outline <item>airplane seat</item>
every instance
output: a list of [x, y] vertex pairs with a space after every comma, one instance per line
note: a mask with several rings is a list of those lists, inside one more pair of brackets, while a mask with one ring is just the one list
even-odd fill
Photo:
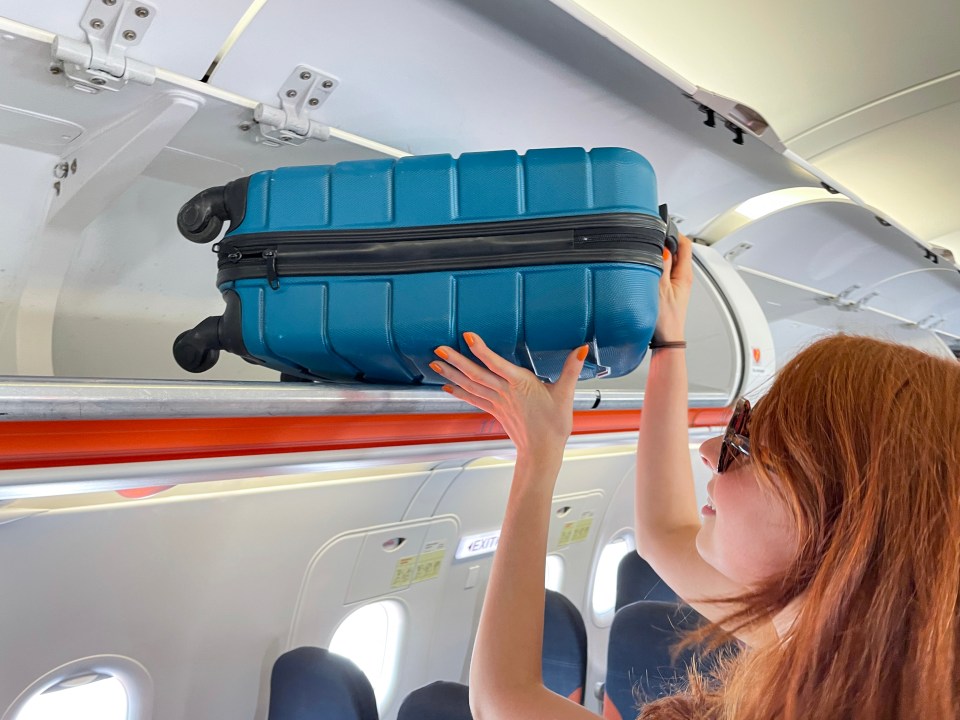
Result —
[[437, 681], [413, 691], [405, 698], [398, 711], [397, 720], [473, 720], [469, 704], [468, 686], [461, 683], [445, 681]]
[[617, 611], [631, 603], [643, 600], [673, 603], [677, 604], [682, 602], [678, 595], [665, 583], [646, 561], [635, 552], [628, 552], [621, 560], [618, 566], [615, 608]]
[[575, 605], [559, 592], [546, 590], [543, 649], [542, 654], [542, 672], [544, 685], [552, 691], [581, 704], [583, 703], [586, 678], [587, 656], [587, 641], [585, 625], [581, 614]]
[[271, 680], [268, 720], [378, 720], [377, 702], [372, 686], [362, 671], [351, 660], [318, 647], [300, 647], [282, 654], [274, 663]]
[[623, 720], [636, 717], [641, 705], [681, 690], [685, 683], [689, 664], [698, 653], [695, 647], [682, 649], [674, 660], [672, 650], [686, 633], [701, 626], [706, 620], [690, 607], [673, 602], [639, 601], [623, 607], [616, 614], [610, 629], [603, 707], [603, 717], [609, 720]]

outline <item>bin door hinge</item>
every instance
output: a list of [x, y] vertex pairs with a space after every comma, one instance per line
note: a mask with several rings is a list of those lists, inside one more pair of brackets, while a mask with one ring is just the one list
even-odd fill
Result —
[[152, 4], [138, 0], [90, 0], [80, 24], [86, 35], [86, 42], [57, 35], [52, 46], [53, 62], [51, 72], [65, 74], [68, 84], [81, 91], [96, 93], [103, 89], [115, 91], [121, 89], [131, 80], [151, 86], [156, 78], [156, 67], [128, 58], [126, 54], [129, 48], [139, 44], [154, 18], [157, 10]]
[[254, 119], [259, 125], [260, 133], [253, 136], [255, 141], [276, 148], [282, 144], [299, 145], [308, 139], [327, 140], [330, 136], [330, 127], [308, 117], [310, 113], [319, 108], [339, 85], [340, 79], [307, 65], [298, 65], [279, 90], [280, 107], [275, 107], [259, 103], [254, 111]]

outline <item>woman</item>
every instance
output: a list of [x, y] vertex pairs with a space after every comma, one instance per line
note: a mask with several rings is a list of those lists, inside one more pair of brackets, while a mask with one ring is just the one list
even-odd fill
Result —
[[[691, 242], [682, 237], [675, 262], [665, 254], [656, 337], [661, 348], [653, 350], [638, 443], [636, 526], [638, 551], [677, 593], [719, 627], [737, 636], [748, 649], [721, 670], [719, 684], [694, 677], [689, 692], [645, 706], [641, 718], [746, 720], [960, 718], [960, 365], [906, 348], [864, 338], [837, 336], [816, 343], [790, 361], [753, 412], [741, 402], [726, 434], [701, 445], [702, 460], [714, 470], [708, 504], [698, 514], [687, 446], [687, 379], [682, 338], [692, 279]], [[439, 370], [451, 383], [447, 391], [498, 418], [518, 448], [516, 468], [475, 645], [470, 678], [471, 706], [476, 720], [596, 718], [590, 711], [544, 689], [540, 676], [546, 539], [552, 491], [572, 424], [572, 396], [587, 348], [572, 351], [557, 382], [550, 386], [492, 353], [478, 336], [465, 336], [484, 368], [445, 346], [437, 349]]]

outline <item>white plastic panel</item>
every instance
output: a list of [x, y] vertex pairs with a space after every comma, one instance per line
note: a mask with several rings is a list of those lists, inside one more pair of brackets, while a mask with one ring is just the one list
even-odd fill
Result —
[[[19, 621], [0, 626], [0, 712], [39, 677], [65, 660], [109, 652], [138, 659], [153, 677], [156, 693], [151, 718], [222, 717], [265, 718], [257, 703], [268, 698], [269, 668], [285, 647], [304, 572], [317, 550], [338, 534], [395, 520], [426, 476], [421, 472], [384, 474], [350, 482], [327, 476], [300, 477], [302, 484], [232, 482], [232, 492], [175, 491], [143, 501], [122, 501], [114, 495], [106, 503], [74, 508], [63, 507], [0, 527], [0, 569], [5, 580], [1, 594], [4, 610]], [[341, 601], [356, 552], [345, 566], [334, 566]]]
[[745, 271], [743, 276], [768, 316], [770, 331], [777, 349], [778, 364], [782, 365], [807, 344], [818, 338], [838, 332], [867, 335], [914, 346], [944, 357], [951, 357], [943, 342], [937, 339], [933, 332], [905, 322], [899, 314], [892, 316], [868, 308], [858, 311], [843, 310], [824, 302], [825, 296], [813, 290], [789, 285], [772, 278], [760, 276]]
[[[435, 574], [401, 588], [390, 589], [390, 582], [393, 572], [384, 573], [385, 567], [381, 565], [371, 568], [384, 582], [383, 592], [376, 600], [397, 600], [403, 608], [405, 630], [400, 639], [401, 644], [395, 686], [418, 687], [436, 679], [421, 660], [429, 654], [435, 620], [441, 610], [448, 581], [455, 584], [463, 581], [450, 572], [457, 531], [457, 521], [452, 517], [437, 517], [428, 524], [419, 523], [412, 527], [401, 524], [346, 534], [324, 547], [309, 564], [298, 601], [296, 614], [287, 645], [292, 648], [304, 645], [327, 646], [339, 622], [360, 604], [344, 602], [343, 583], [346, 568], [357, 568], [365, 548], [385, 534], [402, 535], [410, 530], [414, 536], [417, 527], [426, 527], [425, 543], [414, 554], [413, 571], [423, 562], [436, 562], [436, 545], [442, 545], [445, 551]], [[403, 697], [395, 693], [381, 708], [381, 715], [387, 717]], [[446, 679], [456, 679], [460, 677], [458, 667], [453, 678], [449, 675], [452, 669], [447, 662]], [[395, 555], [401, 555], [406, 551], [401, 547]], [[469, 594], [473, 597], [477, 592], [475, 587]], [[472, 601], [469, 609], [472, 616]]]
[[[196, 378], [176, 365], [171, 350], [174, 338], [207, 316], [222, 313], [224, 305], [216, 286], [216, 258], [208, 245], [201, 246], [187, 241], [176, 231], [175, 218], [179, 207], [199, 189], [143, 177], [83, 233], [79, 248], [61, 292], [54, 328], [54, 372], [62, 376], [97, 377]], [[215, 368], [204, 375], [204, 379], [276, 379], [277, 374], [225, 354]]]
[[842, 2], [792, 0], [772, 6], [762, 0], [751, 0], [733, 5], [706, 0], [657, 4], [655, 13], [648, 4], [608, 0], [555, 0], [559, 5], [586, 12], [693, 83], [746, 104], [763, 114], [783, 140], [855, 108], [960, 68], [960, 47], [956, 42], [956, 30], [960, 25], [960, 3], [933, 0], [905, 4], [896, 0], [850, 0]]
[[790, 318], [827, 329], [865, 331], [895, 322], [889, 317], [880, 317], [874, 310], [893, 316], [899, 324], [910, 322], [927, 326], [940, 320], [937, 329], [954, 334], [960, 333], [957, 305], [960, 301], [960, 273], [947, 259], [931, 255], [895, 228], [882, 226], [869, 212], [849, 203], [815, 203], [782, 210], [740, 228], [712, 246], [729, 257], [742, 272], [771, 322]]
[[[174, 71], [196, 79], [201, 78], [235, 25], [250, 5], [251, 0], [206, 0], [200, 3], [189, 0], [154, 0], [157, 12], [142, 40], [129, 54], [137, 60]], [[40, 2], [27, 2], [23, 0], [0, 0], [0, 16], [71, 38], [84, 39], [85, 35], [80, 27], [80, 21], [90, 0], [44, 0]]]
[[[960, 101], [893, 123], [843, 144], [813, 158], [813, 162], [846, 186], [855, 188], [864, 201], [878, 208], [902, 223], [921, 239], [931, 241], [960, 227], [960, 176], [957, 172], [957, 165], [960, 160]], [[960, 238], [942, 242], [960, 259]], [[953, 28], [960, 27], [960, 19]]]
[[722, 254], [735, 253], [731, 256], [738, 267], [770, 274], [832, 294], [839, 294], [856, 282], [866, 293], [871, 285], [907, 268], [911, 262], [919, 264], [924, 252], [895, 228], [882, 226], [873, 215], [858, 206], [834, 203], [816, 203], [792, 208], [767, 216], [732, 233], [712, 247]]
[[[676, 88], [544, 0], [530, 2], [422, 0], [394, 3], [363, 0], [347, 3], [307, 4], [291, 0], [271, 0], [251, 23], [210, 81], [213, 85], [266, 102], [275, 102], [278, 87], [298, 63], [307, 63], [339, 77], [342, 83], [316, 115], [324, 122], [418, 154], [558, 146], [626, 146], [649, 157], [658, 174], [661, 196], [686, 222], [683, 228], [695, 228], [717, 213], [751, 195], [778, 187], [814, 182], [754, 140], [737, 147], [727, 129], [703, 127], [703, 114]], [[290, 41], [290, 27], [309, 27], [299, 43]]]

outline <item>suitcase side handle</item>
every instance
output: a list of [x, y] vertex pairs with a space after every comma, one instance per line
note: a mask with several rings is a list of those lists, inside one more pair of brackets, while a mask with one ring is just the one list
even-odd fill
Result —
[[659, 206], [659, 213], [666, 226], [666, 234], [664, 244], [666, 249], [670, 251], [671, 255], [675, 255], [679, 246], [678, 237], [679, 232], [675, 223], [670, 217], [667, 204], [665, 203]]

